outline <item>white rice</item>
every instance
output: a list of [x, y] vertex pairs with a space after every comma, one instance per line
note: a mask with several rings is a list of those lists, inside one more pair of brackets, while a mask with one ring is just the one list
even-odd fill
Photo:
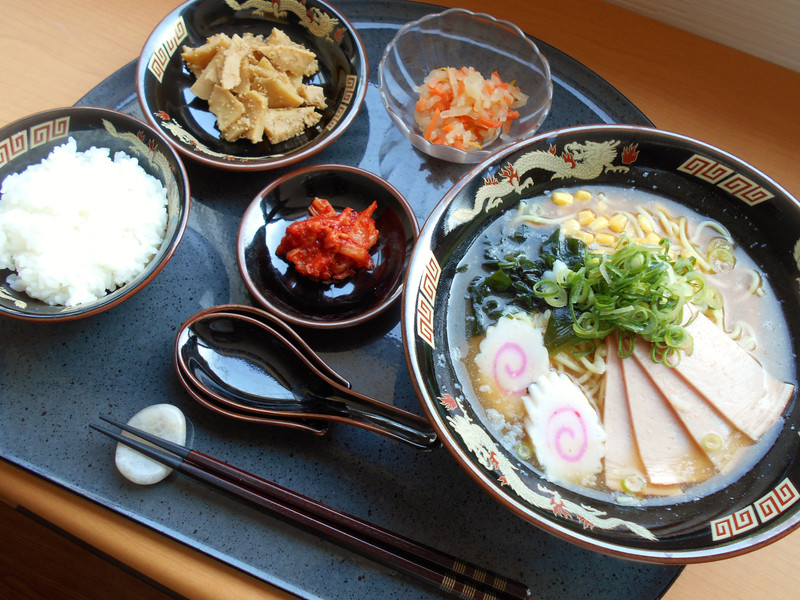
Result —
[[68, 142], [55, 148], [46, 159], [22, 172], [7, 176], [0, 187], [0, 269], [14, 270], [5, 280], [14, 289], [52, 305], [73, 306], [95, 300], [133, 279], [141, 273], [160, 247], [165, 235], [167, 220], [167, 199], [164, 185], [139, 167], [138, 160], [118, 151], [111, 160], [109, 149], [93, 147], [84, 152], [77, 152], [75, 139], [69, 138]]

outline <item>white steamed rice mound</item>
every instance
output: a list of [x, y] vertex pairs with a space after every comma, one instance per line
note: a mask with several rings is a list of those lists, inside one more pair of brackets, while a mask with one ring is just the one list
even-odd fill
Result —
[[75, 139], [69, 138], [68, 142], [55, 148], [41, 163], [29, 166], [25, 171], [7, 176], [0, 187], [0, 269], [14, 270], [5, 280], [13, 289], [52, 305], [73, 306], [95, 300], [133, 279], [142, 272], [159, 248], [164, 238], [167, 224], [167, 199], [164, 185], [139, 167], [138, 160], [118, 151], [111, 160], [109, 149], [93, 147], [84, 152], [77, 152]]

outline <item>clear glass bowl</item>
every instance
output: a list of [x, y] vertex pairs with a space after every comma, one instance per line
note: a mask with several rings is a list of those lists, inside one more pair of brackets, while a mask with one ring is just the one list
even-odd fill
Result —
[[[536, 45], [515, 25], [489, 16], [460, 9], [452, 9], [439, 13], [426, 16], [401, 28], [385, 50], [378, 69], [381, 98], [391, 118], [403, 134], [418, 149], [434, 157], [456, 163], [477, 163], [509, 145], [535, 133], [548, 114], [552, 101], [553, 89], [549, 64]], [[464, 151], [448, 146], [428, 142], [414, 119], [415, 105], [419, 97], [416, 89], [433, 69], [444, 67], [459, 67], [472, 66], [487, 77], [495, 70], [505, 82], [514, 82], [529, 97], [525, 106], [519, 109], [520, 116], [512, 122], [508, 133], [479, 149]]]

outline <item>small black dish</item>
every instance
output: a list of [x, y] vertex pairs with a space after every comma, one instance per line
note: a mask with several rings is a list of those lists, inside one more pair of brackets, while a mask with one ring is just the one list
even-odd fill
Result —
[[[305, 159], [326, 147], [341, 135], [352, 122], [364, 101], [368, 80], [368, 61], [363, 43], [352, 23], [333, 7], [320, 0], [309, 0], [292, 4], [237, 2], [233, 0], [190, 0], [169, 13], [153, 31], [144, 46], [137, 65], [136, 84], [139, 101], [147, 121], [164, 135], [173, 147], [183, 155], [207, 165], [224, 169], [257, 171], [283, 167]], [[266, 141], [254, 145], [248, 139], [229, 143], [222, 138], [207, 102], [196, 97], [189, 91], [195, 80], [181, 57], [182, 46], [198, 47], [216, 33], [269, 35], [274, 27], [280, 29], [292, 39], [315, 53], [320, 69], [308, 82], [323, 88], [327, 103], [320, 122], [300, 135], [273, 146]]]
[[[413, 211], [403, 196], [390, 184], [376, 175], [359, 168], [340, 165], [318, 165], [299, 169], [276, 180], [259, 193], [244, 213], [237, 240], [237, 259], [244, 282], [257, 301], [276, 316], [296, 325], [320, 329], [342, 328], [359, 324], [385, 311], [401, 294], [405, 269], [420, 229]], [[351, 277], [340, 282], [327, 283], [311, 279], [299, 274], [289, 262], [275, 253], [290, 223], [310, 217], [308, 209], [315, 197], [326, 198], [338, 212], [348, 207], [360, 212], [376, 200], [378, 207], [373, 215], [379, 234], [378, 240], [370, 252], [375, 266], [371, 269], [360, 269]]]

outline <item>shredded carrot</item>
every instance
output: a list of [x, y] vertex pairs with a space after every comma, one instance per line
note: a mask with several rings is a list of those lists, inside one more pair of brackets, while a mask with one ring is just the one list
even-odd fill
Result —
[[484, 116], [479, 116], [477, 120], [482, 125], [488, 128], [498, 128], [503, 125], [503, 121], [498, 120], [489, 118]]
[[432, 70], [427, 77], [423, 85], [416, 88], [420, 96], [415, 106], [415, 118], [426, 139], [434, 143], [449, 145], [464, 150], [479, 148], [499, 135], [508, 134], [513, 120], [519, 117], [519, 111], [513, 110], [526, 104], [527, 97], [519, 88], [503, 81], [495, 71], [489, 79], [485, 79], [478, 71], [471, 67], [462, 67], [458, 69], [448, 67]]
[[441, 112], [438, 107], [435, 111], [430, 123], [425, 133], [425, 139], [430, 140], [432, 137], [435, 127], [438, 122]]

